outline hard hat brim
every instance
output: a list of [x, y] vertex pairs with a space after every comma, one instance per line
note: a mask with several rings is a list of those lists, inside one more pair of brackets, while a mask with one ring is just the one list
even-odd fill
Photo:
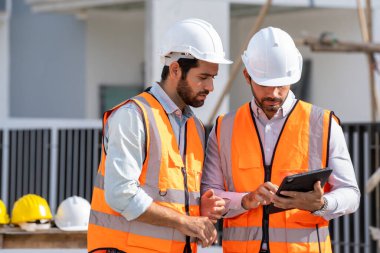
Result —
[[[229, 59], [221, 58], [204, 58], [193, 56], [195, 59], [200, 60], [211, 63], [220, 64], [231, 64], [234, 62], [230, 60]], [[165, 60], [165, 56], [160, 56], [160, 59], [161, 63], [166, 65], [166, 61]], [[168, 67], [170, 64], [167, 65]], [[177, 58], [176, 61], [178, 60]]]
[[301, 76], [301, 73], [298, 73], [298, 74], [292, 77], [286, 77], [267, 79], [269, 78], [260, 78], [253, 76], [250, 77], [255, 81], [255, 82], [261, 86], [270, 86], [268, 87], [284, 86], [291, 85], [296, 83], [300, 80]]
[[65, 227], [61, 227], [56, 224], [59, 229], [65, 231], [86, 231], [88, 230], [88, 226], [77, 226]]
[[222, 59], [198, 59], [199, 60], [200, 60], [211, 63], [220, 64], [230, 64], [234, 63], [230, 60], [222, 58]]

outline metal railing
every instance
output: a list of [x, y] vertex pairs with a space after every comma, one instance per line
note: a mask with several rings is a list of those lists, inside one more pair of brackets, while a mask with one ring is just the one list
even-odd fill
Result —
[[101, 120], [95, 120], [9, 120], [0, 124], [0, 147], [1, 151], [0, 158], [1, 162], [0, 167], [1, 182], [0, 195], [9, 210], [11, 210], [13, 203], [20, 197], [28, 193], [35, 193], [47, 199], [54, 214], [59, 203], [66, 198], [73, 195], [81, 196], [91, 201], [91, 196], [94, 176], [97, 170], [101, 146]]
[[370, 236], [369, 226], [373, 226], [380, 227], [380, 186], [377, 186], [375, 190], [370, 194], [366, 194], [365, 190], [365, 186], [368, 179], [376, 170], [380, 166], [379, 162], [380, 156], [380, 123], [364, 124], [354, 123], [352, 124], [343, 124], [342, 126], [348, 147], [355, 170], [357, 180], [361, 193], [361, 202], [358, 211], [351, 215], [340, 217], [331, 222], [331, 228], [334, 250], [335, 253], [340, 253], [353, 252], [357, 253], [361, 252], [370, 253], [374, 253], [379, 251], [375, 242]]
[[[101, 144], [101, 121], [71, 120], [11, 120], [4, 122], [0, 122], [0, 196], [10, 211], [15, 200], [27, 193], [36, 193], [47, 199], [54, 214], [59, 203], [66, 198], [73, 195], [82, 196], [90, 201], [94, 178], [100, 158]], [[380, 124], [343, 124], [343, 129], [354, 166], [356, 175], [361, 192], [361, 204], [359, 210], [354, 214], [341, 217], [332, 221], [330, 227], [334, 252], [339, 253], [354, 252], [377, 253], [376, 243], [370, 238], [368, 226], [380, 227], [380, 186], [368, 196], [364, 191], [366, 182], [371, 175], [380, 165]]]

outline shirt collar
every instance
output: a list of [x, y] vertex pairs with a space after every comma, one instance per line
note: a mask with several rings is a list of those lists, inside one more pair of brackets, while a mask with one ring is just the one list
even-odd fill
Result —
[[150, 91], [153, 96], [158, 100], [163, 107], [165, 111], [167, 114], [171, 114], [182, 115], [188, 118], [189, 118], [195, 115], [194, 114], [190, 107], [191, 106], [186, 105], [183, 112], [178, 108], [178, 107], [171, 99], [158, 83], [154, 83], [151, 88]]
[[[275, 115], [274, 118], [278, 118], [279, 117], [283, 118], [287, 116], [292, 109], [294, 104], [296, 100], [294, 93], [290, 90], [289, 90], [288, 94], [284, 102], [278, 111]], [[259, 117], [262, 113], [263, 114], [266, 116], [260, 107], [259, 108], [255, 101], [255, 100], [254, 96], [251, 101], [251, 107], [255, 117]]]

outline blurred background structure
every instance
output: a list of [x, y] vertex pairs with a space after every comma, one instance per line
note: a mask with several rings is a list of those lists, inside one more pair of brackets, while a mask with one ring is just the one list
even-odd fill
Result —
[[[10, 211], [15, 200], [26, 193], [37, 193], [48, 199], [53, 213], [62, 200], [74, 194], [90, 199], [94, 176], [99, 161], [101, 116], [105, 110], [138, 93], [160, 78], [162, 67], [158, 53], [161, 35], [171, 23], [184, 18], [195, 17], [205, 19], [213, 25], [220, 35], [229, 58], [237, 59], [252, 27], [262, 20], [262, 27], [271, 26], [279, 27], [288, 32], [297, 42], [304, 59], [303, 77], [294, 90], [298, 97], [334, 111], [341, 119], [362, 195], [361, 206], [357, 213], [334, 220], [331, 227], [335, 252], [378, 252], [375, 241], [370, 238], [369, 226], [380, 227], [380, 194], [379, 185], [369, 196], [364, 193], [365, 182], [380, 165], [380, 134], [379, 111], [376, 99], [380, 96], [379, 57], [375, 52], [380, 52], [380, 1], [360, 0], [273, 0], [265, 18], [258, 20], [262, 7], [270, 1], [263, 0], [0, 0], [0, 196]], [[232, 82], [232, 87], [226, 87], [231, 74], [230, 66], [221, 66], [215, 81], [215, 90], [208, 98], [204, 107], [195, 110], [200, 118], [211, 126], [214, 110], [219, 114], [233, 110], [251, 99], [251, 92], [240, 73]], [[330, 48], [318, 52], [311, 49], [310, 40]], [[340, 41], [350, 45], [349, 49], [338, 51]], [[216, 109], [224, 88], [228, 91]], [[353, 52], [352, 42], [360, 45]]]

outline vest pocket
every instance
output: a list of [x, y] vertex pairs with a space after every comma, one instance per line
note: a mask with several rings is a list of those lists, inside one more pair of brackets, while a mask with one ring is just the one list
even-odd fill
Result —
[[131, 223], [130, 230], [128, 235], [127, 244], [131, 246], [140, 248], [145, 249], [154, 250], [158, 252], [162, 252], [166, 253], [171, 251], [174, 229], [172, 228], [151, 225], [143, 222], [132, 221]]
[[234, 182], [239, 182], [236, 184], [234, 184], [235, 188], [238, 192], [245, 192], [254, 191], [260, 183], [264, 182], [264, 170], [260, 164], [259, 165], [260, 161], [255, 161], [251, 159], [243, 159], [244, 157], [239, 157], [238, 166], [238, 170], [232, 170], [232, 177]]
[[189, 191], [196, 192], [200, 192], [200, 186], [201, 182], [202, 170], [200, 169], [188, 169], [188, 185]]

